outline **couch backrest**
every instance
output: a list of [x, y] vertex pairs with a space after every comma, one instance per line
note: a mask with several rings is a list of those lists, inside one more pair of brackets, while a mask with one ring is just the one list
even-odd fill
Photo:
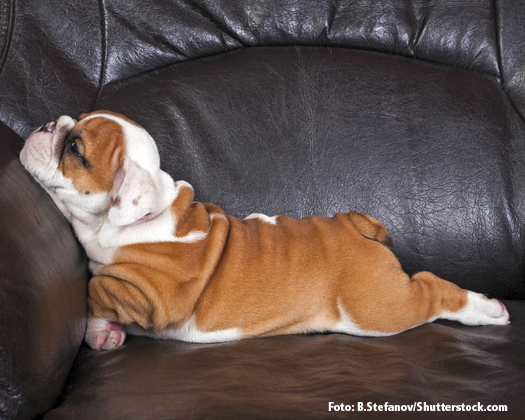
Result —
[[2, 21], [4, 47], [2, 53], [0, 117], [22, 135], [27, 135], [33, 127], [61, 113], [77, 114], [90, 109], [108, 108], [129, 115], [150, 130], [159, 143], [164, 168], [177, 178], [185, 178], [196, 186], [198, 200], [216, 202], [240, 218], [254, 211], [300, 216], [311, 213], [328, 215], [351, 208], [370, 213], [384, 222], [392, 233], [398, 254], [408, 272], [429, 269], [461, 285], [503, 297], [523, 297], [523, 158], [525, 85], [523, 81], [524, 55], [520, 49], [525, 36], [519, 24], [525, 12], [525, 2], [463, 2], [399, 1], [379, 2], [285, 1], [234, 2], [230, 1], [138, 0], [81, 1], [70, 7], [60, 2], [2, 1], [2, 10], [13, 12]]
[[254, 2], [222, 0], [196, 2], [187, 0], [150, 0], [146, 6], [142, 0], [82, 0], [66, 4], [59, 0], [40, 2], [29, 0], [0, 0], [0, 78], [2, 105], [0, 109], [0, 118], [23, 136], [28, 136], [31, 127], [63, 113], [80, 113], [93, 107], [101, 86], [158, 68], [180, 62], [249, 47], [274, 46], [317, 46], [382, 52], [489, 74], [499, 78], [511, 103], [523, 117], [525, 113], [525, 89], [522, 76], [525, 66], [523, 48], [525, 37], [521, 22], [525, 12], [525, 2], [509, 0], [494, 2], [487, 0], [464, 3], [455, 1], [393, 0], [378, 2], [366, 0], [334, 2], [330, 0], [287, 1], [269, 0]]

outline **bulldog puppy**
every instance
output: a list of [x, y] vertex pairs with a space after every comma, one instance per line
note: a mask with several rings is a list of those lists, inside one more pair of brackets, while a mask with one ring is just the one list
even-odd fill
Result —
[[66, 115], [47, 124], [29, 136], [20, 156], [22, 163], [49, 194], [70, 223], [88, 255], [93, 276], [89, 284], [88, 325], [85, 340], [95, 350], [117, 348], [123, 344], [126, 333], [194, 342], [222, 342], [269, 335], [321, 332], [343, 333], [364, 336], [385, 336], [395, 334], [439, 318], [458, 321], [468, 325], [497, 324], [509, 324], [509, 314], [501, 302], [461, 288], [428, 272], [421, 272], [409, 278], [389, 248], [390, 238], [384, 226], [372, 217], [353, 212], [337, 214], [331, 218], [311, 216], [296, 220], [283, 216], [251, 215], [242, 220], [227, 215], [217, 205], [195, 202], [193, 188], [185, 181], [174, 182], [161, 168], [155, 141], [141, 126], [120, 115], [105, 110], [81, 115], [78, 122]]

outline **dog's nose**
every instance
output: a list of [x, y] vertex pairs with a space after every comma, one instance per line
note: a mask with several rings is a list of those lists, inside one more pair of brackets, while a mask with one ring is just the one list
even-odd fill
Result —
[[39, 131], [44, 132], [48, 132], [52, 133], [55, 130], [56, 126], [56, 120], [54, 120], [50, 122], [41, 127]]

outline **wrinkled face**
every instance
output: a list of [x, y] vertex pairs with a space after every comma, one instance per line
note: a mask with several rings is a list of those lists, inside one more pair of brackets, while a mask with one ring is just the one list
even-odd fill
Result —
[[[105, 111], [80, 115], [79, 123], [67, 115], [47, 124], [36, 131], [28, 138], [20, 155], [21, 163], [45, 189], [49, 193], [66, 217], [84, 213], [95, 215], [103, 213], [113, 208], [115, 214], [128, 199], [132, 208], [124, 210], [128, 216], [113, 221], [133, 219], [142, 212], [148, 197], [154, 192], [156, 175], [160, 165], [157, 148], [152, 138], [143, 128], [122, 116]], [[145, 208], [143, 217], [151, 209]]]

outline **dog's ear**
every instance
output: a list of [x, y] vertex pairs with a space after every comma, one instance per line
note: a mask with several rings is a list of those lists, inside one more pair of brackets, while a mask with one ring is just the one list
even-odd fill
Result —
[[79, 121], [83, 120], [87, 115], [88, 117], [88, 113], [84, 113], [82, 114], [78, 117], [78, 121]]
[[108, 214], [108, 220], [111, 225], [116, 226], [125, 226], [136, 222], [154, 212], [157, 206], [157, 186], [151, 174], [126, 157], [117, 171], [113, 187], [111, 191], [111, 195], [113, 202]]

